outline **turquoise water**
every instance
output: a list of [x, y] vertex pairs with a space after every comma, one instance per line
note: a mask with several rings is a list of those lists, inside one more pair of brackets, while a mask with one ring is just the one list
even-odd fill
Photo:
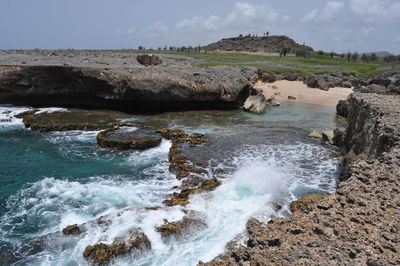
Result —
[[[13, 118], [11, 123], [0, 123], [0, 253], [19, 250], [29, 241], [58, 232], [67, 225], [85, 223], [104, 215], [111, 215], [117, 225], [102, 233], [97, 227], [90, 227], [84, 236], [72, 241], [67, 248], [57, 248], [57, 240], [39, 253], [19, 252], [17, 265], [87, 265], [82, 255], [85, 246], [96, 243], [100, 238], [117, 236], [131, 228], [139, 228], [147, 234], [152, 243], [152, 252], [134, 260], [137, 265], [195, 265], [199, 260], [208, 261], [224, 251], [226, 243], [244, 231], [247, 219], [254, 216], [266, 222], [272, 215], [283, 216], [289, 215], [287, 206], [290, 201], [310, 192], [330, 193], [334, 191], [340, 163], [338, 159], [331, 156], [335, 148], [320, 141], [307, 138], [307, 134], [314, 129], [334, 128], [334, 109], [289, 103], [258, 116], [238, 111], [226, 112], [217, 111], [168, 113], [155, 116], [131, 116], [134, 120], [160, 127], [180, 127], [192, 132], [204, 132], [210, 143], [194, 150], [192, 154], [206, 161], [206, 177], [212, 177], [223, 171], [229, 173], [223, 184], [208, 196], [195, 196], [187, 208], [202, 214], [208, 226], [205, 230], [183, 240], [165, 244], [153, 229], [165, 219], [172, 221], [181, 219], [184, 214], [179, 206], [150, 213], [140, 208], [160, 205], [180, 182], [168, 171], [168, 151], [171, 144], [166, 140], [158, 147], [142, 152], [112, 152], [98, 147], [96, 143], [96, 132], [77, 131], [54, 133], [39, 133], [24, 128], [19, 120]], [[9, 116], [22, 110], [15, 107], [2, 107], [3, 116]], [[278, 213], [267, 206], [266, 202], [279, 202], [284, 208]], [[117, 265], [129, 265], [133, 263], [131, 258], [113, 261]], [[128, 207], [134, 210], [128, 209], [124, 217], [114, 216], [116, 212]], [[11, 110], [11, 114], [3, 114]]]

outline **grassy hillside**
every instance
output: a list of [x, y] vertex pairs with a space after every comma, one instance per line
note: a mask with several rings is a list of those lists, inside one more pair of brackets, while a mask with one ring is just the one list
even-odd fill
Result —
[[385, 72], [400, 72], [400, 63], [393, 64], [389, 64], [380, 59], [373, 63], [363, 63], [359, 60], [354, 62], [340, 57], [331, 57], [327, 55], [320, 55], [317, 53], [310, 54], [306, 58], [293, 56], [281, 57], [277, 55], [255, 53], [235, 52], [208, 52], [206, 53], [168, 51], [134, 51], [130, 50], [131, 52], [152, 53], [157, 53], [162, 54], [166, 57], [173, 58], [180, 61], [191, 60], [194, 64], [202, 66], [230, 65], [239, 66], [254, 66], [267, 72], [277, 74], [287, 72], [299, 73], [304, 75], [317, 74], [333, 71], [339, 71], [352, 72], [361, 77], [366, 77], [376, 75]]

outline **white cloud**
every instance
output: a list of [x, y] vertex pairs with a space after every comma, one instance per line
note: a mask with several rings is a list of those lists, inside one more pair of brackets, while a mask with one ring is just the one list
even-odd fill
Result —
[[333, 20], [340, 10], [344, 8], [344, 3], [341, 1], [328, 1], [321, 11], [317, 9], [313, 9], [302, 18], [302, 22], [307, 22], [320, 21], [329, 22]]
[[364, 22], [369, 23], [384, 23], [390, 21], [400, 21], [400, 2], [397, 1], [393, 3], [392, 1], [382, 0], [350, 0], [350, 9], [354, 15], [355, 15]]
[[312, 21], [316, 18], [318, 14], [318, 10], [316, 9], [314, 9], [312, 10], [303, 17], [302, 21], [304, 22], [308, 22]]
[[328, 21], [331, 21], [340, 10], [344, 7], [344, 3], [340, 1], [330, 1], [329, 0], [322, 11], [321, 15], [321, 19]]

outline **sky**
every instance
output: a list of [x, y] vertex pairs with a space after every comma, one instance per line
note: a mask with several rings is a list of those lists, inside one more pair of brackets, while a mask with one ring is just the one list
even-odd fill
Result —
[[384, 51], [400, 54], [400, 0], [277, 0], [203, 0], [199, 1], [187, 0], [6, 0], [0, 0], [0, 49], [65, 49], [69, 48], [80, 49], [111, 49], [136, 48], [140, 45], [154, 49], [165, 46], [202, 45], [217, 41], [222, 38], [237, 36], [241, 34], [262, 34], [268, 31], [272, 35], [287, 35], [299, 43], [305, 42], [316, 50], [343, 52], [361, 52]]

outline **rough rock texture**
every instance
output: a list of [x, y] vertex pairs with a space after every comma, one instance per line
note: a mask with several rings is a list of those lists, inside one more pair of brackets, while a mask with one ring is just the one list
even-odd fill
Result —
[[46, 54], [42, 51], [25, 54], [20, 54], [16, 51], [7, 53], [0, 50], [0, 103], [28, 104], [42, 106], [50, 105], [67, 106], [103, 107], [128, 111], [158, 111], [183, 109], [236, 108], [243, 104], [244, 100], [248, 97], [250, 88], [257, 78], [257, 69], [252, 67], [231, 67], [227, 66], [207, 67], [199, 67], [177, 62], [173, 63], [168, 62], [159, 66], [147, 67], [131, 63], [125, 65], [126, 61], [133, 61], [133, 54], [125, 54], [125, 58], [121, 60], [122, 55], [114, 59], [114, 53], [104, 52], [80, 52], [72, 51], [54, 56]]
[[162, 64], [162, 60], [160, 56], [154, 55], [144, 54], [146, 55], [138, 55], [137, 57], [137, 61], [141, 64], [147, 66], [157, 65]]
[[348, 112], [348, 125], [343, 143], [350, 157], [353, 153], [353, 160], [345, 160], [344, 170], [347, 169], [347, 175], [342, 177], [336, 192], [310, 204], [303, 210], [295, 211], [289, 219], [274, 218], [266, 226], [253, 218], [247, 224], [249, 239], [245, 247], [236, 248], [221, 260], [208, 263], [210, 265], [345, 265], [353, 264], [364, 265], [400, 265], [400, 126], [398, 122], [400, 117], [400, 96], [355, 93], [347, 99]]
[[271, 51], [275, 52], [279, 52], [283, 46], [287, 48], [291, 52], [299, 50], [313, 51], [312, 47], [300, 45], [293, 40], [286, 36], [269, 36], [267, 37], [246, 37], [226, 38], [219, 41], [211, 44], [207, 46], [207, 49], [212, 50], [237, 51], [261, 50]]
[[109, 264], [115, 257], [128, 254], [135, 252], [142, 252], [151, 249], [151, 244], [148, 238], [144, 233], [136, 231], [129, 231], [129, 239], [120, 238], [114, 240], [112, 244], [108, 244], [100, 243], [93, 245], [87, 246], [83, 252], [83, 256], [91, 263], [97, 265], [102, 265]]
[[243, 106], [244, 110], [252, 113], [261, 114], [265, 112], [270, 105], [270, 104], [262, 93], [257, 95], [252, 95], [247, 98]]
[[171, 222], [165, 221], [166, 222], [162, 225], [156, 227], [156, 231], [160, 233], [163, 239], [167, 241], [171, 238], [175, 238], [175, 239], [184, 237], [185, 236], [191, 235], [191, 231], [195, 232], [206, 227], [206, 225], [202, 220], [197, 218], [193, 218], [185, 216], [183, 219], [175, 222]]
[[99, 132], [96, 139], [98, 144], [103, 147], [120, 150], [127, 150], [131, 149], [138, 150], [143, 150], [155, 147], [161, 143], [162, 139], [154, 130], [144, 129], [139, 129], [132, 131], [131, 127], [122, 126], [118, 127]]

